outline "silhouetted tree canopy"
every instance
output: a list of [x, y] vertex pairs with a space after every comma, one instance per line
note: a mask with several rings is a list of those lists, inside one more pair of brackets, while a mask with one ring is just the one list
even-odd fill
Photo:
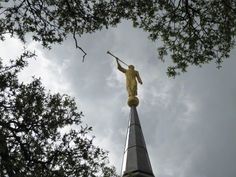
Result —
[[160, 39], [162, 47], [158, 48], [158, 52], [160, 59], [164, 60], [164, 56], [168, 54], [171, 56], [173, 63], [168, 69], [169, 76], [174, 76], [180, 72], [185, 72], [189, 65], [193, 65], [200, 66], [211, 61], [215, 61], [219, 67], [225, 57], [229, 57], [230, 51], [235, 44], [236, 22], [236, 1], [232, 0], [170, 0], [136, 0], [134, 1], [128, 0], [61, 0], [5, 0], [5, 2], [1, 2], [0, 17], [0, 36], [2, 40], [5, 34], [9, 33], [13, 36], [17, 36], [24, 41], [26, 34], [31, 34], [34, 40], [42, 42], [42, 46], [49, 47], [54, 43], [61, 43], [68, 35], [72, 35], [75, 39], [76, 47], [81, 49], [85, 56], [87, 54], [77, 43], [76, 37], [86, 33], [91, 33], [100, 30], [104, 27], [115, 26], [123, 19], [131, 20], [134, 26], [143, 29], [148, 32], [151, 40], [156, 41]]
[[82, 124], [82, 113], [78, 112], [75, 101], [66, 95], [52, 94], [46, 91], [39, 79], [34, 78], [30, 84], [18, 83], [17, 75], [27, 63], [25, 59], [34, 57], [34, 54], [26, 51], [16, 60], [12, 61], [8, 66], [4, 65], [0, 59], [0, 176], [5, 177], [93, 177], [97, 176], [110, 177], [116, 176], [114, 167], [108, 167], [107, 152], [98, 147], [93, 144], [93, 138], [88, 134], [91, 130], [91, 127]]

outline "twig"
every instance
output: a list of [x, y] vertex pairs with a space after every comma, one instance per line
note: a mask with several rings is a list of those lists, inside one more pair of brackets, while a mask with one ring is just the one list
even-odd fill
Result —
[[87, 54], [78, 44], [75, 31], [74, 29], [73, 33], [73, 37], [75, 42], [76, 48], [80, 49], [83, 53], [84, 54], [83, 57], [82, 62], [84, 62], [85, 57]]

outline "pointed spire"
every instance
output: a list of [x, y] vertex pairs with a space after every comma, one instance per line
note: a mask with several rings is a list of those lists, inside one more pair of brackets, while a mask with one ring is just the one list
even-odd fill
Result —
[[154, 177], [154, 176], [149, 158], [144, 138], [142, 131], [141, 126], [136, 108], [135, 106], [131, 106], [130, 113], [130, 118], [129, 125], [127, 133], [126, 141], [126, 145], [124, 153], [123, 163], [122, 172], [122, 177], [127, 177], [131, 176], [134, 177]]

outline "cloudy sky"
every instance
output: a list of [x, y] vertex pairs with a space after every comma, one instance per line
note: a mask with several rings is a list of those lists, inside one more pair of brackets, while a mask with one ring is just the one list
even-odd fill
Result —
[[[105, 53], [109, 50], [129, 64], [134, 64], [139, 72], [144, 83], [139, 89], [140, 105], [137, 107], [153, 170], [156, 177], [236, 177], [236, 69], [235, 50], [231, 52], [231, 57], [224, 62], [221, 70], [216, 69], [215, 63], [205, 65], [201, 68], [192, 67], [185, 73], [174, 79], [167, 78], [166, 71], [169, 62], [162, 63], [158, 58], [156, 48], [159, 44], [152, 42], [147, 38], [148, 34], [138, 29], [134, 29], [129, 22], [125, 21], [116, 28], [101, 31], [94, 34], [85, 35], [79, 40], [82, 47], [88, 54], [83, 64], [82, 59], [82, 53], [75, 49], [73, 40], [67, 40], [61, 45], [56, 45], [49, 52], [36, 43], [29, 43], [28, 48], [36, 51], [39, 59], [31, 61], [29, 67], [20, 74], [21, 81], [29, 82], [32, 75], [40, 76], [45, 87], [53, 92], [66, 93], [77, 99], [79, 109], [84, 113], [84, 122], [92, 126], [96, 144], [109, 151], [110, 162], [117, 167], [117, 171], [120, 173], [129, 113], [129, 108], [126, 103], [127, 99], [124, 76], [116, 68], [115, 61]], [[9, 39], [0, 45], [1, 56], [7, 58], [17, 56], [22, 50], [22, 44], [16, 39]]]

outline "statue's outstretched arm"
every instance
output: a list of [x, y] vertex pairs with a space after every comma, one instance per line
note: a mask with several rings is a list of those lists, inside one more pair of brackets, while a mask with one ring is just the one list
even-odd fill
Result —
[[143, 84], [143, 83], [139, 74], [139, 72], [137, 72], [136, 76], [139, 83], [142, 84]]
[[124, 73], [126, 72], [126, 69], [121, 66], [118, 60], [116, 60], [117, 62], [117, 66], [118, 70], [119, 70]]

